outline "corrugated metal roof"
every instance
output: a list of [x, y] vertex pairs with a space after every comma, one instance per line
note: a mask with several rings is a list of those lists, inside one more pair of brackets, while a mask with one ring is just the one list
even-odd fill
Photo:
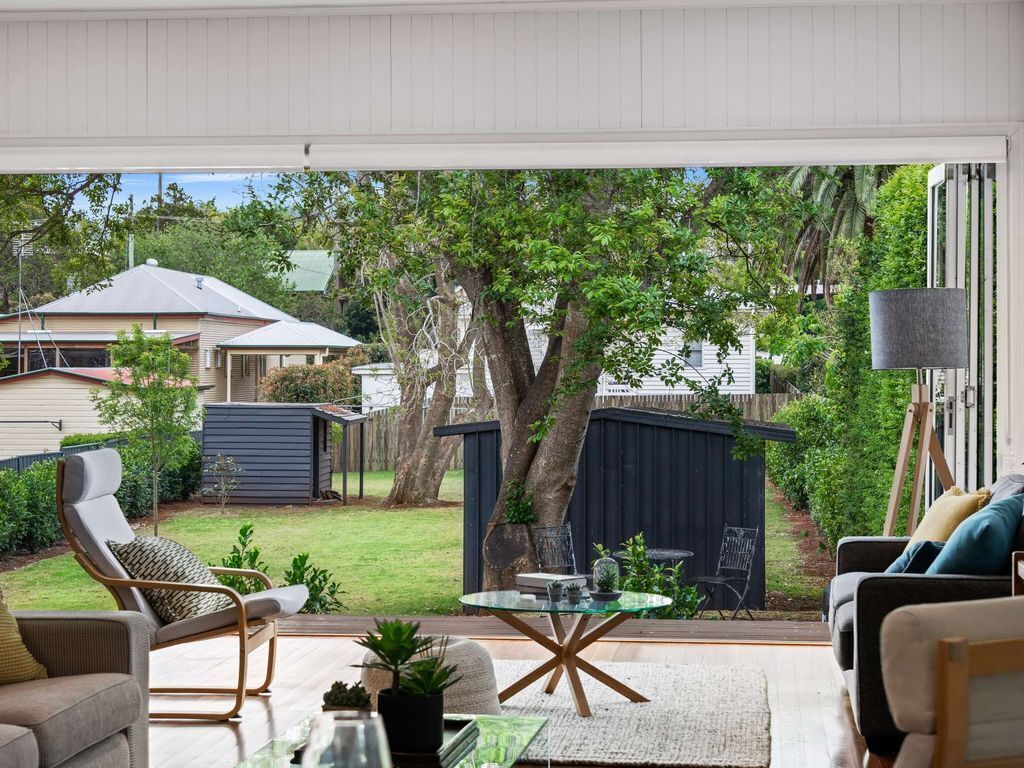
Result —
[[325, 250], [293, 250], [287, 252], [287, 257], [293, 268], [284, 275], [289, 280], [294, 284], [294, 290], [301, 292], [323, 292], [327, 290], [335, 267], [334, 257], [331, 251]]
[[271, 324], [219, 343], [220, 348], [233, 349], [243, 348], [260, 349], [272, 348], [277, 349], [309, 349], [346, 348], [360, 345], [359, 341], [315, 323], [288, 320]]
[[[45, 330], [23, 331], [20, 338], [23, 345], [34, 345], [37, 341], [44, 344], [53, 343], [78, 343], [91, 342], [112, 343], [117, 341], [117, 332], [89, 331], [49, 331]], [[199, 333], [190, 331], [180, 331], [174, 332], [162, 331], [168, 334], [174, 343], [178, 343], [194, 338], [198, 338]], [[18, 341], [18, 331], [5, 331], [0, 333], [0, 343], [9, 343]], [[145, 329], [147, 333], [154, 334], [151, 330]]]
[[78, 291], [33, 310], [40, 315], [62, 314], [206, 314], [253, 319], [277, 320], [294, 320], [291, 316], [213, 277], [203, 276], [200, 289], [196, 275], [145, 264], [115, 275], [109, 282]]

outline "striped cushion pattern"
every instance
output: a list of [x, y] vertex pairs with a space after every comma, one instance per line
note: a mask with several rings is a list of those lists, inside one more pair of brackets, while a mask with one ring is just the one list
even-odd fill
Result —
[[[110, 550], [129, 574], [136, 579], [191, 584], [221, 585], [219, 581], [206, 564], [190, 551], [175, 541], [161, 537], [139, 536], [126, 543], [107, 541]], [[209, 592], [158, 590], [143, 589], [143, 593], [156, 614], [165, 622], [172, 623], [232, 607], [233, 603], [226, 595]]]
[[0, 685], [22, 682], [48, 677], [47, 671], [31, 654], [23, 642], [17, 622], [10, 613], [1, 593], [0, 595]]

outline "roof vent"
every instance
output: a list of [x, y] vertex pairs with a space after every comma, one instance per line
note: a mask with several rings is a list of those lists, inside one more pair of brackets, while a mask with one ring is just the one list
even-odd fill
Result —
[[199, 275], [196, 275], [195, 280], [196, 286], [198, 290], [202, 290], [204, 277]]
[[156, 259], [150, 258], [148, 259], [147, 259], [145, 263], [147, 266], [151, 266], [155, 267], [158, 266], [158, 262]]

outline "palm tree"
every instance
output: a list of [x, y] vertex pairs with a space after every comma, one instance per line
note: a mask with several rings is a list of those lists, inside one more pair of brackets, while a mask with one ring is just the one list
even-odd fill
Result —
[[861, 165], [857, 166], [797, 166], [788, 171], [787, 178], [793, 192], [810, 204], [810, 212], [802, 223], [794, 250], [786, 267], [798, 282], [801, 297], [805, 296], [808, 288], [820, 281], [825, 300], [830, 303], [834, 278], [834, 263], [843, 246], [865, 235], [870, 236], [877, 191], [891, 171], [889, 166]]

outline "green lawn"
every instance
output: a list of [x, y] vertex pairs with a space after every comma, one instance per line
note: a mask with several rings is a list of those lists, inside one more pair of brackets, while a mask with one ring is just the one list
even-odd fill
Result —
[[766, 588], [768, 592], [777, 592], [791, 600], [816, 600], [820, 597], [822, 586], [819, 579], [802, 573], [803, 559], [798, 548], [798, 542], [785, 518], [785, 510], [782, 504], [775, 500], [773, 489], [769, 486], [766, 490], [765, 513], [766, 564]]
[[[362, 614], [430, 614], [455, 612], [462, 589], [462, 505], [422, 509], [383, 509], [374, 505], [390, 488], [391, 472], [366, 473], [366, 502], [355, 501], [348, 507], [229, 508], [223, 516], [218, 507], [208, 506], [182, 513], [161, 524], [160, 534], [178, 541], [209, 562], [218, 564], [234, 543], [240, 524], [251, 520], [255, 526], [255, 540], [276, 582], [295, 553], [308, 551], [314, 564], [331, 570], [343, 589], [346, 612]], [[114, 608], [113, 602], [104, 589], [88, 579], [69, 554], [36, 562], [21, 569], [0, 574], [0, 585], [11, 608], [72, 609]], [[462, 499], [462, 472], [449, 472], [442, 487], [442, 498], [456, 502]], [[357, 493], [357, 481], [350, 475], [350, 495]]]
[[[178, 513], [161, 524], [161, 533], [182, 543], [207, 561], [218, 565], [234, 544], [240, 524], [251, 521], [255, 526], [255, 539], [276, 583], [295, 554], [308, 551], [315, 566], [330, 569], [346, 593], [343, 597], [347, 613], [379, 615], [456, 613], [462, 585], [462, 505], [419, 509], [382, 509], [378, 505], [391, 486], [392, 472], [367, 472], [365, 478], [366, 500], [355, 499], [357, 480], [350, 476], [351, 506], [263, 508], [233, 507], [222, 514], [217, 506], [209, 505]], [[115, 607], [107, 592], [90, 580], [68, 554], [39, 561], [14, 571], [0, 573], [0, 586], [11, 608], [88, 610]], [[766, 503], [767, 589], [793, 601], [815, 600], [821, 589], [819, 580], [801, 573], [802, 559], [794, 536], [784, 518], [784, 510], [768, 488]], [[462, 471], [447, 474], [440, 494], [446, 501], [462, 501]], [[335, 487], [340, 489], [340, 477], [335, 477]]]

